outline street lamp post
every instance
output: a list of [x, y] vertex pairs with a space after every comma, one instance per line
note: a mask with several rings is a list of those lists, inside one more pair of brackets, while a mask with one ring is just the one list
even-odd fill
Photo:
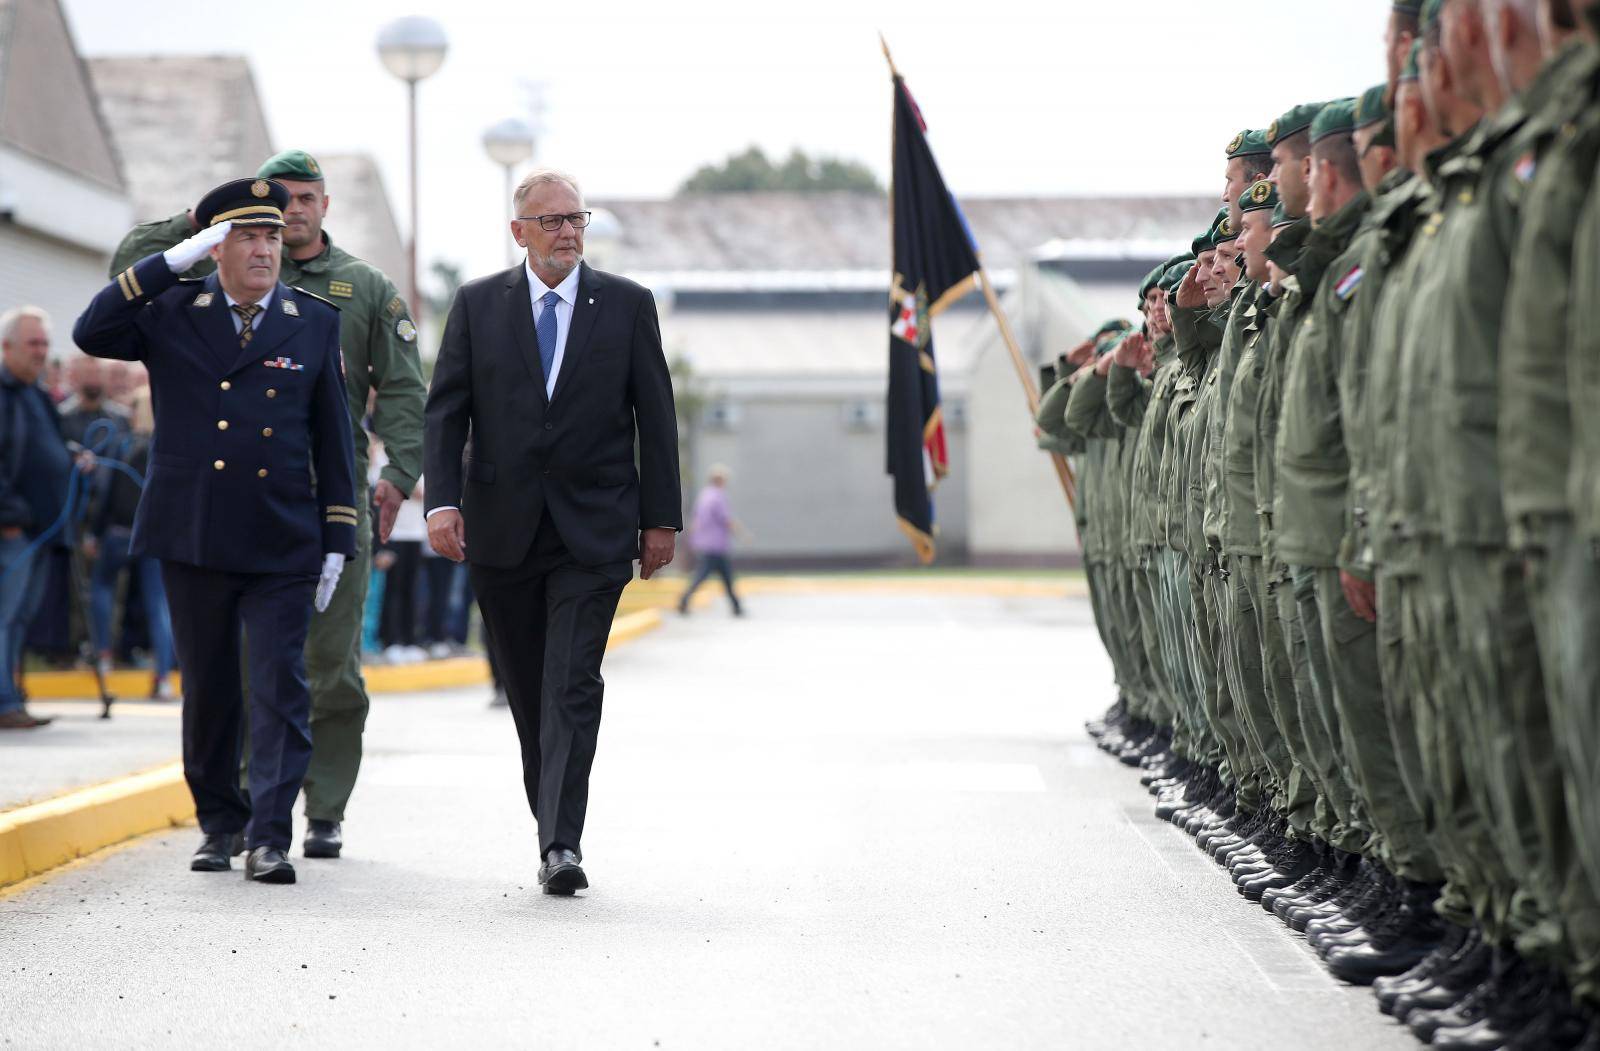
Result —
[[[533, 155], [535, 147], [535, 132], [528, 122], [516, 117], [509, 117], [487, 128], [482, 137], [483, 145], [491, 160], [502, 166], [504, 173], [504, 198], [508, 221], [515, 218], [514, 205], [511, 199], [515, 166], [527, 160]], [[508, 242], [507, 261], [510, 265], [516, 263], [516, 253], [512, 244]]]
[[408, 294], [414, 316], [420, 326], [422, 314], [417, 273], [418, 216], [418, 160], [417, 83], [437, 72], [445, 59], [448, 42], [442, 27], [432, 19], [420, 16], [408, 16], [391, 21], [380, 30], [377, 41], [378, 53], [386, 69], [407, 83], [409, 136], [410, 232], [408, 251]]

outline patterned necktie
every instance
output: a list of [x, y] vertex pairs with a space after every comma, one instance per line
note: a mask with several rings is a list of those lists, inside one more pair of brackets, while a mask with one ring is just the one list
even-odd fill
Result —
[[253, 337], [253, 319], [262, 308], [257, 304], [237, 304], [231, 304], [231, 308], [241, 320], [242, 324], [239, 335], [241, 349], [247, 348]]
[[541, 299], [543, 309], [536, 323], [536, 334], [543, 371], [547, 387], [554, 378], [553, 372], [557, 339], [557, 321], [554, 307], [559, 300], [558, 293], [549, 290]]

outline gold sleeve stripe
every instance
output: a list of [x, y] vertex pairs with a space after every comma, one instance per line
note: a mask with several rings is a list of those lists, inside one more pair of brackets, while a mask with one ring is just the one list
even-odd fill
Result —
[[332, 521], [347, 521], [353, 524], [357, 521], [356, 515], [331, 512], [326, 515], [327, 520]]
[[126, 272], [122, 272], [117, 275], [117, 282], [127, 301], [131, 301], [136, 298], [128, 283]]
[[328, 513], [343, 512], [352, 515], [358, 514], [357, 508], [341, 505], [327, 505], [326, 510]]
[[130, 266], [125, 272], [127, 277], [128, 283], [136, 295], [143, 297], [144, 293], [137, 279], [134, 269]]

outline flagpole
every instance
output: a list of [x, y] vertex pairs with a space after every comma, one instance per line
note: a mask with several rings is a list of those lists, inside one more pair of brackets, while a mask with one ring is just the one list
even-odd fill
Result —
[[[985, 270], [980, 262], [978, 275], [985, 299], [994, 318], [1022, 386], [1031, 419], [1037, 419], [1040, 396], [1007, 317], [1000, 304]], [[1070, 465], [1061, 454], [1052, 451], [1049, 455], [1076, 525], [1076, 480]]]
[[[994, 317], [1025, 394], [1031, 421], [1037, 418], [1039, 394], [1008, 320], [999, 303], [987, 274], [980, 261], [978, 272], [978, 280], [990, 310]], [[1062, 454], [1051, 452], [1050, 457], [1073, 518], [1075, 531], [1077, 527], [1076, 498], [1076, 479], [1070, 465]], [[891, 55], [886, 39], [880, 30], [879, 37], [881, 46], [892, 77], [898, 78], [899, 74]]]

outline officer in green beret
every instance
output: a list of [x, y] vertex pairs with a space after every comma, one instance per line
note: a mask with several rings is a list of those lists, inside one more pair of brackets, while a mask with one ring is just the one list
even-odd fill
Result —
[[1359, 162], [1364, 189], [1374, 197], [1382, 191], [1384, 178], [1398, 166], [1395, 148], [1395, 138], [1391, 112], [1386, 99], [1389, 94], [1385, 85], [1373, 85], [1360, 96], [1356, 106], [1352, 138]]
[[[286, 150], [266, 160], [256, 175], [287, 186], [291, 196], [284, 215], [282, 281], [319, 295], [339, 308], [341, 339], [358, 477], [366, 478], [369, 444], [363, 422], [372, 395], [372, 431], [383, 444], [387, 461], [373, 494], [380, 538], [386, 540], [401, 504], [411, 495], [420, 479], [423, 407], [426, 398], [415, 326], [404, 298], [380, 270], [336, 246], [323, 227], [330, 201], [321, 165], [304, 150]], [[369, 702], [360, 666], [360, 630], [370, 571], [372, 529], [366, 500], [358, 500], [358, 554], [345, 569], [329, 610], [315, 619], [305, 648], [312, 695], [313, 758], [305, 780], [306, 856], [316, 858], [337, 858], [342, 848], [342, 820], [358, 774]], [[165, 220], [139, 225], [124, 240], [113, 257], [112, 274], [152, 252], [165, 250], [194, 233], [192, 214], [182, 211]], [[213, 265], [202, 260], [184, 276], [203, 276]]]
[[1271, 150], [1265, 130], [1246, 130], [1237, 134], [1229, 143], [1225, 153], [1227, 159], [1223, 203], [1230, 208], [1230, 219], [1235, 229], [1239, 228], [1240, 215], [1236, 208], [1238, 196], [1254, 182], [1269, 176], [1272, 166]]

